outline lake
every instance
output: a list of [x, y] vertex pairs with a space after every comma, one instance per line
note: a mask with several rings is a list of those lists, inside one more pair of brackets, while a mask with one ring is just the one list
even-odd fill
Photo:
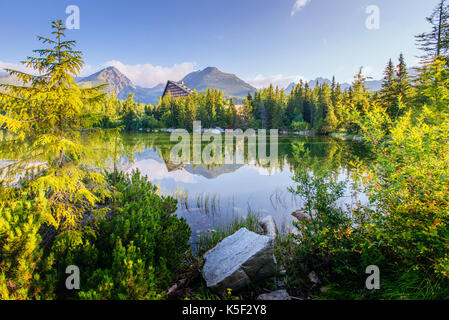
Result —
[[[130, 162], [127, 157], [121, 158], [120, 167], [127, 172], [138, 169], [154, 184], [158, 186], [162, 195], [171, 195], [178, 198], [178, 206], [177, 215], [186, 219], [192, 229], [191, 243], [195, 243], [200, 232], [213, 229], [228, 223], [236, 216], [246, 216], [250, 211], [259, 214], [261, 218], [268, 215], [273, 215], [280, 230], [289, 230], [293, 218], [291, 213], [302, 207], [301, 200], [292, 195], [286, 188], [294, 186], [293, 177], [296, 169], [304, 164], [302, 153], [297, 151], [298, 147], [308, 150], [308, 158], [331, 167], [334, 174], [338, 175], [338, 179], [346, 183], [345, 197], [340, 201], [342, 206], [350, 202], [351, 184], [350, 174], [351, 170], [350, 162], [358, 158], [366, 159], [369, 152], [362, 142], [347, 141], [326, 137], [279, 136], [278, 145], [278, 164], [262, 165], [255, 161], [249, 161], [244, 164], [213, 165], [173, 164], [170, 160], [170, 150], [177, 142], [170, 142], [170, 135], [166, 133], [125, 133], [122, 137], [123, 147], [134, 154], [134, 162]], [[362, 194], [358, 198], [363, 201], [367, 198]]]

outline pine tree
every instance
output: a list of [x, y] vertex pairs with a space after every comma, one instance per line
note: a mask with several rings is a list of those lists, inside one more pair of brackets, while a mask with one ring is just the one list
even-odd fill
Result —
[[401, 53], [399, 58], [399, 62], [396, 68], [395, 79], [395, 85], [394, 85], [396, 101], [396, 109], [395, 119], [402, 114], [406, 110], [401, 110], [399, 107], [400, 103], [399, 102], [399, 98], [405, 106], [409, 103], [411, 94], [411, 88], [407, 68], [403, 54]]
[[[95, 167], [99, 168], [105, 163], [98, 156], [98, 151], [82, 143], [85, 135], [84, 129], [93, 127], [92, 119], [89, 115], [97, 113], [105, 94], [100, 92], [105, 86], [90, 88], [79, 88], [74, 80], [82, 66], [81, 52], [74, 50], [76, 41], [64, 41], [65, 34], [62, 20], [52, 22], [52, 38], [38, 37], [39, 40], [51, 47], [33, 51], [38, 55], [29, 58], [22, 63], [38, 75], [7, 69], [9, 74], [17, 77], [24, 85], [1, 85], [6, 92], [0, 94], [0, 126], [5, 130], [0, 147], [0, 158], [17, 160], [2, 169], [2, 174], [13, 179], [28, 171], [35, 177], [29, 184], [36, 194], [43, 191], [48, 199], [53, 218], [50, 222], [56, 227], [61, 226], [74, 226], [86, 211], [94, 209], [96, 203], [109, 193], [103, 175], [91, 169]], [[102, 134], [102, 131], [97, 129], [95, 133]]]
[[313, 120], [314, 106], [314, 102], [313, 93], [308, 83], [306, 83], [304, 87], [304, 94], [303, 115], [303, 119], [307, 122], [309, 123], [311, 128], [313, 127]]
[[133, 97], [134, 99], [134, 94], [130, 92], [128, 98], [124, 101], [123, 102], [121, 115], [121, 119], [122, 123], [125, 128], [125, 130], [130, 131], [138, 129], [137, 126], [138, 115], [137, 104], [134, 102]]
[[340, 84], [335, 82], [335, 77], [333, 80], [333, 86], [332, 95], [331, 97], [334, 114], [336, 117], [339, 124], [342, 124], [344, 119], [343, 100], [344, 96]]
[[252, 98], [251, 94], [248, 94], [247, 100], [246, 98], [243, 103], [242, 118], [244, 128], [252, 127], [254, 122], [253, 111]]
[[394, 83], [395, 71], [393, 63], [391, 59], [390, 59], [388, 64], [385, 70], [384, 75], [384, 79], [382, 85], [382, 90], [387, 93], [388, 92], [393, 89]]
[[388, 113], [392, 116], [397, 112], [395, 107], [397, 103], [396, 88], [396, 84], [397, 82], [395, 76], [395, 69], [392, 60], [390, 59], [384, 72], [384, 77], [381, 90], [380, 92], [380, 96], [382, 104], [386, 109]]
[[331, 103], [328, 107], [327, 114], [324, 120], [322, 128], [322, 132], [325, 133], [330, 133], [335, 132], [339, 124], [339, 122], [335, 114], [334, 109], [334, 107]]
[[363, 68], [361, 68], [357, 74], [354, 79], [349, 95], [350, 100], [359, 111], [368, 107], [370, 103], [370, 95], [366, 87], [366, 77], [363, 76]]
[[109, 128], [113, 127], [116, 121], [121, 110], [121, 103], [117, 98], [113, 90], [106, 98], [104, 102], [101, 106], [102, 107], [98, 116], [100, 120], [100, 126], [103, 128]]
[[420, 49], [424, 51], [424, 56], [421, 58], [428, 59], [433, 59], [438, 56], [445, 56], [447, 59], [449, 52], [449, 5], [447, 4], [447, 0], [441, 0], [427, 20], [432, 25], [432, 29], [430, 32], [421, 34], [416, 37], [417, 43]]
[[[314, 122], [317, 124], [316, 129], [321, 132], [325, 133], [329, 133], [331, 131], [325, 130], [324, 132], [324, 122], [328, 115], [329, 110], [332, 109], [331, 104], [332, 106], [331, 90], [327, 83], [323, 83], [319, 88], [318, 95], [318, 99], [316, 109], [314, 116]], [[335, 117], [335, 115], [332, 116]], [[333, 114], [333, 109], [332, 112]]]

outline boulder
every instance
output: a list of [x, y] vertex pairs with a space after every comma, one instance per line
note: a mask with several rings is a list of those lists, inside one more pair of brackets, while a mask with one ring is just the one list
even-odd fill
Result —
[[208, 287], [220, 294], [224, 294], [229, 289], [235, 292], [243, 288], [251, 283], [274, 275], [276, 271], [276, 260], [274, 256], [274, 239], [271, 237], [260, 235], [243, 228], [232, 235], [222, 240], [219, 244], [204, 255], [205, 263], [203, 269], [203, 276], [206, 281]]
[[285, 290], [278, 290], [273, 292], [259, 295], [257, 299], [258, 300], [291, 300], [291, 298], [287, 291]]
[[311, 272], [310, 272], [308, 276], [311, 282], [315, 284], [318, 284], [320, 281], [318, 277], [314, 271], [313, 271]]
[[264, 231], [267, 236], [275, 238], [278, 232], [278, 231], [275, 220], [274, 219], [272, 216], [268, 216], [266, 217], [260, 221], [260, 225], [261, 225]]

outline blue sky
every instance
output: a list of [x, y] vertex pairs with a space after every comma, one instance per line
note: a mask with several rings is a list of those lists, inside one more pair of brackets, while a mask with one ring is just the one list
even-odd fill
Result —
[[[179, 80], [188, 72], [210, 66], [217, 66], [222, 71], [232, 73], [258, 87], [264, 86], [271, 82], [283, 86], [302, 77], [309, 80], [320, 76], [329, 78], [334, 74], [339, 82], [351, 81], [360, 66], [364, 66], [366, 74], [375, 78], [380, 78], [389, 58], [396, 59], [402, 51], [409, 66], [417, 65], [419, 51], [415, 48], [414, 35], [430, 29], [425, 19], [439, 0], [212, 0], [166, 1], [130, 0], [126, 1], [42, 0], [1, 0], [0, 5], [0, 67], [13, 67], [40, 46], [35, 35], [49, 35], [51, 20], [58, 18], [65, 20], [68, 16], [65, 12], [67, 5], [77, 5], [80, 10], [80, 30], [68, 30], [68, 38], [77, 40], [79, 49], [83, 51], [85, 63], [84, 75], [92, 73], [107, 65], [113, 65], [117, 67], [137, 84], [148, 87], [167, 80]], [[370, 4], [380, 8], [380, 29], [367, 29], [365, 23], [369, 15], [365, 10]]]

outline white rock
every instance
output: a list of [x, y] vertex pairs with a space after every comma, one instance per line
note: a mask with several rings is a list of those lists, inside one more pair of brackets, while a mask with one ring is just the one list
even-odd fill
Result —
[[228, 288], [237, 291], [243, 288], [251, 283], [274, 275], [276, 271], [276, 260], [274, 256], [274, 239], [271, 237], [260, 235], [243, 228], [232, 235], [224, 239], [214, 248], [209, 251], [204, 255], [205, 263], [203, 269], [203, 276], [206, 281], [208, 287], [216, 292], [221, 294], [225, 293]]
[[272, 216], [268, 216], [266, 217], [260, 221], [260, 223], [265, 232], [265, 233], [267, 236], [275, 238], [278, 232], [278, 231], [275, 220], [274, 219]]
[[319, 283], [320, 282], [318, 277], [314, 271], [313, 271], [311, 272], [310, 272], [308, 276], [311, 282], [315, 284]]

